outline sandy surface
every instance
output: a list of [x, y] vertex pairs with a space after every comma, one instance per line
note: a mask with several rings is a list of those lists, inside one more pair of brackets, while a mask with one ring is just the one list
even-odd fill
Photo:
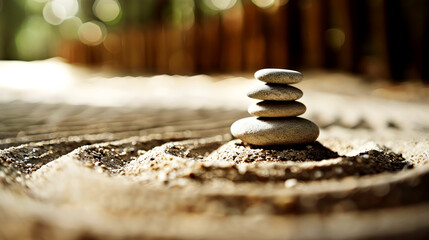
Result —
[[256, 83], [245, 77], [171, 76], [108, 78], [94, 77], [58, 62], [39, 62], [63, 69], [58, 71], [68, 77], [66, 85], [59, 83], [48, 91], [39, 86], [25, 87], [4, 78], [0, 80], [1, 95], [0, 142], [0, 239], [138, 239], [142, 238], [273, 239], [321, 239], [337, 238], [357, 239], [426, 238], [429, 232], [429, 105], [424, 95], [428, 89], [409, 86], [395, 87], [369, 84], [356, 77], [342, 74], [322, 73], [305, 73], [306, 79], [299, 87], [305, 92], [302, 102], [307, 105], [306, 117], [317, 123], [322, 129], [317, 143], [291, 148], [262, 148], [247, 145], [231, 137], [229, 127], [234, 120], [249, 115], [245, 112], [251, 101], [244, 96], [246, 88]]

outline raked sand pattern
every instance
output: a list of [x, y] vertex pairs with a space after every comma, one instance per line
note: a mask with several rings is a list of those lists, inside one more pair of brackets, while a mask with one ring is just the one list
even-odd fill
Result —
[[[140, 107], [95, 107], [79, 105], [28, 103], [17, 101], [0, 104], [0, 225], [0, 239], [204, 239], [331, 239], [418, 238], [427, 235], [429, 227], [429, 144], [428, 105], [410, 102], [394, 101], [371, 97], [365, 98], [303, 89], [308, 94], [301, 99], [309, 107], [304, 116], [317, 124], [321, 130], [316, 142], [290, 146], [256, 146], [233, 138], [229, 132], [231, 124], [237, 119], [247, 116], [244, 110], [225, 109]], [[303, 109], [298, 101], [287, 103], [268, 103], [271, 107], [268, 111], [264, 102], [255, 110], [248, 110], [254, 114], [272, 114], [263, 118], [281, 117], [277, 114], [301, 113]], [[188, 84], [188, 79], [162, 76], [178, 83], [182, 88], [196, 90], [194, 82]], [[214, 81], [207, 88], [208, 94], [220, 84]], [[120, 84], [128, 85], [127, 79], [118, 79]], [[99, 83], [105, 86], [108, 82], [103, 78]], [[138, 79], [138, 84], [144, 84], [145, 79]], [[241, 85], [253, 80], [243, 79]], [[196, 99], [187, 99], [189, 104]]]

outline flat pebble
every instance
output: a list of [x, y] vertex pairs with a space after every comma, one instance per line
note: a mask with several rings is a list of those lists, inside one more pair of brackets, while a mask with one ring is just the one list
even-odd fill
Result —
[[255, 78], [261, 81], [267, 82], [269, 83], [288, 84], [292, 84], [300, 82], [303, 78], [303, 74], [297, 71], [285, 69], [267, 68], [268, 69], [263, 69], [259, 70], [254, 74]]
[[319, 134], [319, 129], [317, 125], [310, 121], [299, 117], [279, 118], [248, 117], [239, 120], [233, 123], [231, 127], [231, 131], [232, 135], [250, 144], [260, 146], [273, 146], [280, 145], [284, 146], [289, 145], [307, 144], [315, 141]]
[[264, 85], [259, 85], [252, 88], [248, 90], [247, 95], [247, 96], [251, 98], [263, 100], [282, 101], [291, 101], [296, 100], [302, 97], [303, 96], [303, 92], [299, 89], [288, 85], [272, 84], [262, 84]]
[[248, 111], [251, 115], [262, 117], [289, 117], [298, 116], [305, 113], [306, 109], [305, 105], [300, 102], [294, 101], [289, 101], [285, 102], [281, 101], [262, 101], [249, 106]]

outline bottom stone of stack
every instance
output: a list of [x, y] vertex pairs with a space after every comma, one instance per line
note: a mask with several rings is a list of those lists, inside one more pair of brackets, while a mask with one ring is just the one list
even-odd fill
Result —
[[247, 143], [260, 146], [279, 146], [307, 144], [315, 141], [319, 135], [319, 129], [317, 125], [306, 119], [298, 117], [274, 118], [250, 117], [238, 120], [231, 125], [231, 132], [234, 137], [238, 138]]

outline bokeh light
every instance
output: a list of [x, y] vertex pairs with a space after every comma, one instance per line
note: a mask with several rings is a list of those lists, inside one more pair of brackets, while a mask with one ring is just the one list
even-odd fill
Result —
[[[50, 54], [49, 50], [53, 46], [52, 42], [55, 42], [55, 36], [52, 30], [49, 25], [45, 22], [43, 18], [39, 16], [32, 16], [25, 21], [22, 26], [15, 38], [15, 42], [18, 56], [22, 59], [29, 60], [42, 56], [48, 57]], [[31, 44], [29, 44], [29, 40], [31, 40]]]
[[237, 2], [237, 0], [204, 0], [204, 2], [207, 6], [213, 10], [222, 11], [232, 8]]
[[49, 23], [53, 25], [59, 25], [64, 20], [66, 16], [66, 12], [64, 8], [59, 4], [54, 2], [50, 2], [46, 4], [43, 10], [43, 16], [45, 20]]
[[79, 27], [78, 34], [80, 41], [84, 43], [85, 44], [93, 46], [98, 45], [103, 42], [104, 39], [106, 34], [106, 30], [103, 24], [99, 22], [93, 21], [89, 22], [87, 22], [83, 24]]
[[55, 0], [48, 2], [43, 9], [43, 16], [45, 20], [49, 23], [53, 25], [58, 25], [62, 23], [65, 19], [72, 17], [78, 12], [79, 6], [77, 0]]
[[52, 2], [58, 3], [58, 4], [62, 5], [65, 10], [67, 18], [76, 15], [79, 9], [79, 5], [77, 0], [53, 0]]
[[[424, 11], [417, 11], [427, 6], [421, 1], [376, 1], [336, 1], [296, 0], [101, 0], [0, 0], [0, 58], [33, 60], [59, 56], [71, 62], [111, 64], [120, 69], [135, 71], [166, 72], [175, 68], [178, 72], [249, 71], [265, 66], [330, 67], [367, 74], [367, 57], [377, 59], [380, 71], [373, 75], [398, 79], [425, 77], [429, 76], [429, 72], [425, 66], [427, 51], [426, 47], [428, 18]], [[178, 64], [171, 62], [181, 58], [185, 61], [190, 58], [189, 64]], [[36, 50], [30, 48], [36, 43], [44, 49]], [[83, 45], [96, 46], [100, 44], [105, 46], [90, 48]], [[29, 24], [28, 19], [36, 20], [34, 24]], [[30, 31], [29, 26], [36, 28]]]
[[121, 8], [119, 2], [116, 0], [96, 0], [93, 6], [93, 11], [94, 13], [101, 21], [106, 22], [111, 22], [115, 20], [119, 17], [121, 12]]
[[273, 6], [276, 1], [274, 0], [252, 0], [253, 3], [257, 6], [263, 8], [268, 8], [272, 6]]
[[326, 30], [325, 34], [326, 40], [328, 44], [331, 48], [335, 50], [339, 50], [344, 44], [346, 39], [345, 38], [345, 33], [340, 29], [336, 28], [333, 28]]

